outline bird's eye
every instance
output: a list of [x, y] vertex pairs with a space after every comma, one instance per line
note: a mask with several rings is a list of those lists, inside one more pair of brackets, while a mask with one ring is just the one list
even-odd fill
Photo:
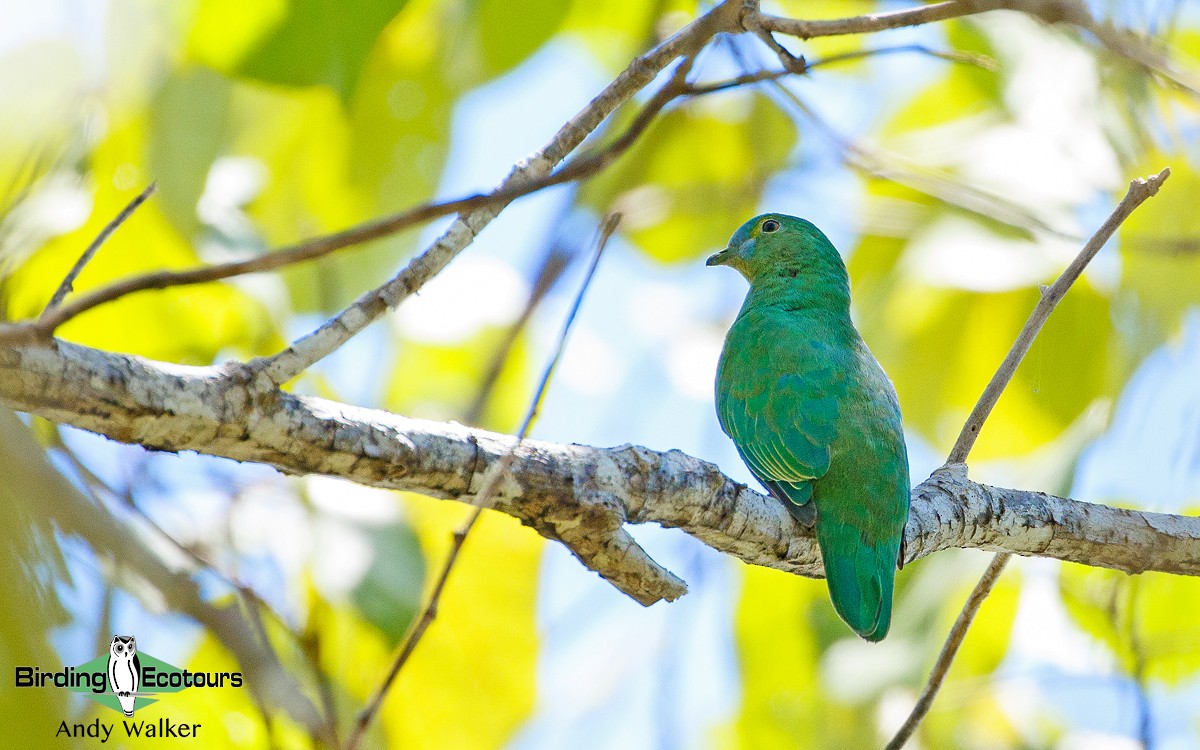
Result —
[[765, 233], [769, 233], [777, 231], [780, 227], [780, 224], [777, 220], [769, 219], [762, 223], [761, 227], [761, 231]]

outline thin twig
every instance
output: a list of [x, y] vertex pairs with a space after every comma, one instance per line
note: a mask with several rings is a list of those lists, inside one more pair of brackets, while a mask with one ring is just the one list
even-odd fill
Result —
[[[1125, 196], [1106, 220], [1052, 285], [1043, 291], [1041, 297], [1005, 358], [992, 377], [964, 426], [947, 460], [947, 466], [963, 466], [982, 427], [1038, 334], [1057, 305], [1088, 264], [1131, 213], [1149, 198], [1155, 195], [1170, 174], [1170, 168], [1165, 168], [1156, 175], [1132, 180]], [[921, 695], [903, 725], [887, 746], [888, 750], [897, 750], [904, 745], [928, 712], [977, 611], [992, 589], [998, 577], [1011, 557], [1011, 552], [997, 553], [966, 601], [936, 660]]]
[[932, 23], [1009, 7], [1015, 4], [1010, 0], [973, 0], [966, 2], [959, 0], [952, 0], [919, 7], [838, 19], [814, 20], [802, 20], [761, 14], [759, 22], [765, 30], [797, 37], [806, 40], [813, 37], [861, 34]]
[[1044, 290], [1037, 304], [1007, 355], [987, 385], [963, 427], [957, 440], [947, 459], [948, 464], [965, 463], [983, 425], [1049, 316], [1070, 287], [1078, 278], [1088, 264], [1131, 213], [1146, 200], [1155, 195], [1171, 173], [1168, 167], [1156, 175], [1131, 181], [1126, 195], [1067, 268], [1051, 286]]
[[[518, 317], [510, 324], [492, 355], [477, 392], [471, 403], [463, 413], [463, 424], [476, 425], [481, 423], [513, 348], [538, 308], [561, 278], [573, 258], [562, 238], [556, 232], [546, 247], [525, 303]], [[574, 197], [562, 209], [560, 216], [565, 219], [576, 205]]]
[[1184, 70], [1130, 31], [1096, 19], [1088, 5], [1080, 0], [1060, 0], [1056, 2], [1030, 2], [1026, 0], [952, 0], [919, 7], [838, 19], [804, 20], [761, 14], [754, 20], [762, 29], [806, 39], [818, 37], [869, 33], [936, 22], [998, 10], [1020, 11], [1050, 24], [1064, 23], [1073, 25], [1089, 33], [1111, 52], [1163, 77], [1172, 84], [1193, 95], [1200, 95], [1200, 82], [1191, 71]]
[[73, 284], [79, 275], [104, 243], [156, 190], [156, 183], [152, 182], [138, 195], [129, 202], [99, 233], [79, 258], [63, 280], [42, 312], [38, 322], [46, 319], [51, 313], [73, 289]]
[[91, 292], [51, 311], [49, 307], [32, 327], [27, 322], [0, 327], [0, 340], [11, 337], [46, 338], [67, 321], [93, 308], [136, 292], [208, 283], [247, 274], [272, 270], [322, 257], [335, 251], [392, 235], [412, 226], [454, 213], [463, 213], [494, 205], [502, 205], [524, 196], [559, 185], [585, 179], [603, 170], [627, 151], [645, 131], [660, 112], [676, 98], [707, 95], [719, 90], [692, 92], [685, 79], [694, 58], [688, 55], [668, 82], [651, 98], [621, 135], [598, 150], [580, 155], [556, 171], [541, 178], [505, 186], [492, 191], [439, 202], [424, 203], [396, 214], [250, 259], [181, 270], [161, 270], [121, 280]]
[[[856, 142], [840, 133], [792, 90], [779, 80], [784, 76], [754, 72], [730, 80], [729, 84], [744, 79], [745, 83], [762, 81], [770, 83], [774, 91], [801, 116], [817, 127], [839, 150], [846, 164], [869, 175], [915, 189], [944, 203], [1017, 228], [1031, 228], [1071, 240], [1077, 239], [1058, 230], [1022, 208], [1003, 199], [913, 164], [903, 163], [898, 156]], [[960, 57], [954, 53], [939, 53], [918, 45], [913, 47], [882, 48], [874, 53], [900, 52], [911, 49], [958, 62], [994, 69], [993, 61], [986, 57], [970, 55]], [[837, 55], [809, 64], [809, 68], [855, 59], [867, 51]], [[745, 70], [748, 66], [744, 56], [732, 41], [727, 39], [731, 53]]]
[[919, 698], [905, 722], [886, 746], [886, 750], [900, 750], [908, 740], [928, 711], [980, 607], [991, 591], [1008, 561], [1010, 554], [995, 555], [972, 592], [955, 622], [945, 642]]
[[[1117, 586], [1124, 586], [1128, 596], [1126, 608], [1128, 615], [1128, 636], [1133, 660], [1131, 674], [1134, 686], [1137, 715], [1138, 737], [1143, 750], [1153, 750], [1153, 729], [1149, 689], [1147, 682], [1147, 653], [1140, 636], [1138, 625], [1138, 612], [1139, 578], [1129, 577], [1117, 581]], [[1114, 613], [1114, 627], [1119, 627], [1120, 619], [1118, 614]]]
[[684, 78], [690, 69], [690, 58], [644, 107], [626, 130], [616, 139], [595, 151], [580, 155], [558, 170], [544, 177], [482, 193], [438, 202], [429, 202], [331, 234], [248, 259], [181, 270], [164, 269], [120, 280], [81, 296], [66, 305], [49, 305], [35, 324], [23, 323], [0, 326], [0, 340], [18, 338], [46, 338], [67, 321], [93, 308], [137, 292], [209, 283], [248, 274], [269, 271], [320, 258], [337, 251], [396, 234], [403, 230], [440, 217], [505, 203], [562, 184], [583, 180], [600, 172], [622, 156], [645, 131], [659, 113], [675, 99], [700, 97], [734, 88], [777, 79], [816, 68], [879, 54], [918, 52], [950, 61], [989, 67], [987, 58], [971, 54], [936, 50], [919, 45], [902, 45], [871, 50], [861, 50], [836, 55], [809, 63], [800, 71], [762, 71], [711, 84], [687, 84]]
[[345, 750], [355, 750], [380, 708], [386, 694], [436, 616], [442, 592], [469, 533], [484, 510], [491, 505], [495, 492], [537, 416], [551, 377], [564, 351], [570, 331], [595, 272], [601, 256], [620, 220], [620, 214], [614, 213], [606, 217], [599, 234], [595, 253], [561, 331], [554, 351], [536, 388], [529, 408], [511, 449], [489, 469], [472, 504], [472, 508], [465, 522], [453, 533], [451, 547], [425, 607], [411, 627], [387, 674], [358, 718], [345, 746]]
[[1023, 207], [1004, 198], [956, 180], [948, 175], [911, 162], [883, 149], [856, 141], [840, 133], [792, 90], [778, 81], [773, 81], [774, 90], [837, 146], [848, 165], [869, 175], [917, 190], [946, 204], [1019, 229], [1036, 230], [1064, 239], [1073, 240], [1078, 239], [1049, 224]]
[[[481, 380], [481, 384], [470, 405], [464, 410], [461, 422], [470, 425], [480, 424], [513, 348], [540, 305], [574, 259], [574, 255], [556, 229], [549, 238], [525, 304], [521, 312], [505, 332], [502, 340], [493, 353]], [[642, 47], [652, 47], [656, 41], [659, 22], [667, 7], [668, 0], [655, 0], [651, 10]], [[578, 203], [579, 185], [575, 184], [560, 210], [558, 220], [550, 224], [555, 227], [563, 226]], [[599, 139], [607, 136], [614, 123], [611, 117], [598, 127], [592, 137]]]
[[[803, 73], [806, 74], [816, 68], [826, 67], [870, 57], [902, 53], [913, 53], [922, 54], [950, 62], [975, 66], [991, 71], [997, 70], [997, 63], [992, 59], [983, 55], [952, 50], [938, 50], [918, 43], [861, 50], [856, 50], [838, 54], [812, 61], [807, 61]], [[773, 81], [797, 74], [796, 70], [763, 70], [738, 76], [725, 80], [699, 84], [691, 84], [687, 89], [687, 96], [700, 96], [762, 82]]]
[[327, 730], [332, 743], [331, 747], [336, 749], [341, 747], [337, 732], [337, 715], [335, 698], [329, 677], [322, 666], [323, 641], [316, 619], [324, 616], [329, 609], [329, 605], [315, 594], [310, 597], [307, 620], [300, 641], [300, 647], [312, 666], [314, 672], [318, 695], [322, 709], [327, 720]]

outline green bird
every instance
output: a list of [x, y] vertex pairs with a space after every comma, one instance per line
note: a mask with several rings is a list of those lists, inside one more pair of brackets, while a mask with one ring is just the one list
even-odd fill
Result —
[[725, 249], [708, 258], [707, 265], [730, 265], [750, 282], [748, 294], [726, 337], [716, 376], [716, 405], [719, 421], [753, 475], [805, 526], [815, 528], [832, 602], [837, 613], [858, 635], [869, 641], [883, 640], [889, 629], [894, 585], [909, 508], [909, 471], [898, 400], [893, 386], [851, 322], [849, 277], [841, 257], [826, 236], [809, 221], [781, 214], [763, 214], [740, 226]]

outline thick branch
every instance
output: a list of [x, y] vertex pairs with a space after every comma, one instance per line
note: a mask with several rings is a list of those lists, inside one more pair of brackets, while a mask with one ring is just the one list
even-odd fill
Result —
[[[514, 438], [458, 425], [410, 419], [383, 412], [275, 391], [265, 400], [219, 368], [199, 368], [165, 364], [60, 342], [57, 347], [27, 346], [0, 351], [0, 403], [126, 442], [169, 451], [186, 450], [271, 465], [287, 473], [331, 475], [374, 486], [469, 502], [487, 468], [511, 450]], [[676, 451], [662, 453], [631, 445], [605, 449], [530, 440], [521, 446], [496, 496], [496, 508], [567, 546], [584, 564], [642, 603], [680, 597], [685, 588], [641, 549], [626, 530], [625, 523], [654, 523], [681, 529], [714, 548], [751, 563], [814, 577], [822, 575], [819, 552], [810, 533], [794, 523], [780, 504], [724, 476], [716, 466]], [[979, 548], [1055, 558], [1133, 572], [1152, 570], [1200, 576], [1200, 518], [1124, 510], [1037, 493], [979, 485], [945, 469], [915, 489], [907, 536], [908, 561], [951, 547]]]

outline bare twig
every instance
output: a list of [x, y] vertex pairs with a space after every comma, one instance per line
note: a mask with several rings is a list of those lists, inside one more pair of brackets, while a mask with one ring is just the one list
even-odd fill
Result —
[[[1118, 587], [1123, 585], [1128, 595], [1126, 611], [1128, 615], [1128, 636], [1132, 658], [1131, 675], [1134, 685], [1135, 699], [1137, 706], [1138, 737], [1143, 750], [1153, 750], [1153, 724], [1147, 680], [1147, 653], [1139, 631], [1138, 614], [1139, 578], [1126, 578], [1117, 583]], [[1114, 626], [1119, 626], [1120, 619], [1118, 614], [1113, 612]], [[1120, 589], [1115, 588], [1114, 594]]]
[[990, 593], [1008, 561], [1010, 556], [1006, 554], [999, 554], [994, 557], [971, 593], [945, 641], [928, 679], [916, 704], [904, 723], [886, 746], [886, 750], [900, 750], [908, 740], [928, 711], [970, 627], [979, 608]]
[[[492, 355], [477, 392], [471, 403], [463, 413], [462, 422], [472, 425], [480, 424], [514, 346], [536, 311], [552, 288], [556, 285], [569, 265], [572, 257], [561, 237], [555, 234], [546, 247], [525, 303], [518, 317], [510, 324]], [[576, 204], [572, 198], [560, 215], [565, 218]]]
[[1118, 28], [1110, 22], [1096, 20], [1086, 3], [1076, 0], [952, 0], [919, 7], [847, 18], [822, 20], [803, 20], [760, 14], [755, 22], [765, 31], [805, 38], [869, 33], [948, 20], [998, 10], [1009, 10], [1023, 12], [1048, 24], [1070, 24], [1091, 34], [1109, 51], [1164, 79], [1173, 85], [1193, 95], [1200, 95], [1200, 79], [1191, 71], [1181, 69], [1176, 63], [1129, 30]]
[[[688, 55], [668, 82], [646, 104], [622, 134], [611, 142], [592, 152], [581, 154], [556, 171], [527, 181], [507, 182], [493, 191], [450, 200], [422, 204], [399, 213], [250, 259], [181, 270], [162, 270], [121, 280], [82, 296], [65, 305], [46, 310], [36, 322], [0, 325], [0, 340], [26, 340], [49, 337], [65, 322], [93, 308], [136, 292], [208, 283], [247, 274], [268, 271], [319, 258], [339, 250], [391, 235], [418, 224], [453, 213], [463, 213], [505, 205], [518, 198], [555, 186], [588, 178], [612, 164], [632, 146], [664, 108], [676, 98], [705, 95], [716, 91], [693, 90], [685, 81], [694, 58]], [[408, 294], [419, 288], [419, 284], [410, 289]]]
[[438, 605], [447, 581], [468, 536], [484, 509], [491, 507], [496, 489], [506, 474], [537, 416], [551, 377], [564, 351], [571, 328], [598, 265], [601, 256], [620, 220], [620, 213], [607, 216], [598, 235], [597, 248], [558, 338], [556, 347], [549, 360], [532, 398], [529, 408], [512, 447], [501, 460], [493, 464], [483, 478], [466, 521], [453, 533], [451, 547], [441, 571], [432, 589], [426, 605], [409, 630], [385, 678], [359, 716], [344, 749], [355, 750], [378, 711], [389, 689], [428, 628], [437, 616]]
[[844, 160], [848, 165], [869, 175], [908, 187], [930, 196], [947, 205], [956, 207], [977, 215], [1021, 229], [1040, 231], [1053, 236], [1071, 240], [1078, 239], [1053, 226], [1024, 207], [1008, 199], [963, 183], [940, 171], [912, 163], [896, 154], [872, 145], [854, 141], [840, 133], [792, 90], [778, 81], [774, 81], [774, 90], [801, 115], [814, 125], [839, 148]]
[[1087, 265], [1130, 214], [1145, 201], [1156, 194], [1163, 183], [1170, 176], [1170, 168], [1164, 168], [1158, 175], [1132, 180], [1125, 196], [1103, 224], [1054, 283], [1043, 291], [1041, 297], [1010, 350], [989, 382], [967, 420], [947, 459], [948, 464], [964, 463], [983, 425], [1049, 316], [1070, 287], [1080, 276]]
[[129, 202], [100, 232], [79, 258], [63, 280], [42, 312], [39, 321], [46, 319], [52, 312], [73, 289], [73, 284], [86, 265], [90, 262], [96, 253], [112, 233], [124, 223], [156, 190], [156, 183], [152, 182], [138, 195]]
[[408, 228], [449, 214], [503, 204], [544, 189], [591, 176], [616, 160], [641, 134], [652, 119], [670, 100], [653, 99], [624, 134], [598, 151], [584, 155], [555, 172], [537, 180], [450, 200], [422, 204], [399, 213], [250, 259], [181, 270], [166, 269], [117, 281], [52, 311], [48, 309], [34, 326], [39, 337], [49, 336], [65, 322], [93, 308], [136, 292], [208, 283], [247, 274], [273, 270], [323, 257], [336, 251], [395, 234]]
[[[965, 472], [965, 463], [982, 427], [1038, 334], [1057, 305], [1088, 264], [1131, 213], [1148, 199], [1156, 194], [1170, 174], [1169, 168], [1165, 168], [1156, 175], [1132, 180], [1125, 196], [1106, 220], [1052, 285], [1045, 290], [1010, 350], [985, 388], [964, 426], [947, 460], [947, 470]], [[1011, 553], [999, 552], [993, 559], [965, 603], [935, 662], [921, 695], [903, 725], [887, 746], [889, 750], [897, 750], [907, 741], [929, 710], [977, 611], [992, 589], [996, 580], [1011, 557]]]
[[1009, 7], [1016, 3], [1006, 0], [953, 0], [919, 7], [838, 19], [818, 20], [801, 20], [762, 14], [760, 20], [761, 26], [766, 30], [806, 39], [816, 37], [861, 34], [932, 23]]
[[[876, 56], [882, 56], [899, 53], [917, 53], [955, 63], [971, 65], [991, 71], [998, 69], [995, 61], [983, 55], [952, 50], [940, 50], [916, 43], [845, 52], [805, 63], [803, 73], [806, 74], [814, 69]], [[725, 80], [698, 84], [690, 84], [685, 92], [689, 96], [700, 96], [762, 82], [774, 81], [797, 74], [796, 70], [763, 70], [745, 74]]]
[[796, 73], [804, 73], [807, 69], [807, 64], [804, 57], [795, 55], [776, 40], [770, 30], [766, 29], [762, 22], [763, 18], [757, 0], [746, 0], [742, 23], [745, 29], [759, 38], [777, 57], [785, 70]]
[[[650, 80], [645, 74], [655, 72], [682, 54], [693, 54], [719, 31], [736, 31], [735, 23], [768, 37], [773, 31], [805, 38], [865, 33], [941, 21], [1000, 9], [1022, 11], [1050, 23], [1067, 22], [1089, 31], [1115, 52], [1165, 76], [1183, 88], [1196, 92], [1196, 84], [1130, 33], [1096, 21], [1085, 7], [1076, 2], [1032, 3], [1027, 0], [960, 0], [898, 11], [831, 20], [805, 21], [761, 14], [753, 3], [742, 11], [742, 19], [732, 19], [735, 2], [727, 0], [677, 35], [637, 60], [594, 101], [556, 136], [555, 143], [544, 152], [561, 160], [593, 125], [612, 111], [609, 104], [618, 103]], [[179, 271], [161, 271], [125, 279], [47, 312], [34, 324], [23, 323], [0, 325], [0, 341], [45, 340], [63, 323], [89, 309], [134, 292], [211, 282], [244, 274], [276, 269], [389, 235], [431, 219], [453, 213], [490, 211], [526, 194], [582, 177], [604, 167], [611, 159], [588, 159], [574, 166], [581, 171], [561, 170], [553, 175], [532, 173], [529, 165], [517, 170], [525, 180], [506, 179], [503, 185], [490, 193], [419, 205], [408, 210], [251, 259]], [[699, 95], [754, 81], [703, 87], [679, 94]], [[403, 285], [397, 278], [393, 290], [406, 297], [415, 277], [424, 274], [412, 273]], [[339, 326], [352, 321], [357, 329], [357, 315], [338, 317]], [[799, 73], [816, 63], [799, 67], [792, 63], [785, 66]], [[381, 296], [391, 305], [395, 295], [375, 293], [369, 297]], [[279, 372], [271, 377], [276, 383], [291, 379]], [[761, 80], [778, 77], [767, 73]], [[960, 56], [929, 52], [938, 56]], [[847, 58], [866, 53], [850, 53]]]
[[[444, 269], [449, 262], [467, 247], [505, 206], [499, 205], [463, 214], [431, 245], [395, 277], [383, 285], [362, 295], [355, 302], [314, 331], [298, 339], [288, 348], [268, 358], [253, 361], [236, 369], [238, 374], [262, 388], [282, 385], [336, 350], [371, 323], [396, 306]], [[563, 126], [541, 150], [517, 164], [501, 184], [501, 189], [540, 178], [566, 157], [621, 104], [647, 85], [674, 61], [682, 58], [684, 67], [717, 33], [739, 31], [740, 7], [734, 0], [725, 0], [689, 24], [651, 51], [637, 58], [582, 111]]]
[[918, 52], [950, 61], [990, 68], [993, 64], [987, 58], [969, 53], [936, 50], [920, 45], [900, 45], [870, 50], [858, 50], [807, 63], [798, 69], [771, 72], [763, 71], [712, 84], [695, 85], [686, 83], [686, 74], [690, 69], [690, 59], [677, 73], [643, 108], [623, 134], [599, 149], [580, 155], [555, 172], [523, 183], [507, 184], [487, 193], [479, 193], [444, 201], [424, 203], [395, 214], [248, 259], [179, 270], [165, 269], [123, 279], [85, 294], [62, 306], [49, 305], [37, 322], [0, 325], [0, 341], [28, 340], [49, 337], [67, 321], [96, 307], [138, 292], [209, 283], [248, 274], [265, 272], [320, 258], [337, 251], [395, 234], [406, 229], [443, 216], [504, 205], [518, 198], [559, 185], [586, 179], [602, 171], [622, 156], [645, 131], [659, 113], [675, 99], [704, 96], [733, 88], [805, 72], [812, 69], [875, 55], [903, 52]]

